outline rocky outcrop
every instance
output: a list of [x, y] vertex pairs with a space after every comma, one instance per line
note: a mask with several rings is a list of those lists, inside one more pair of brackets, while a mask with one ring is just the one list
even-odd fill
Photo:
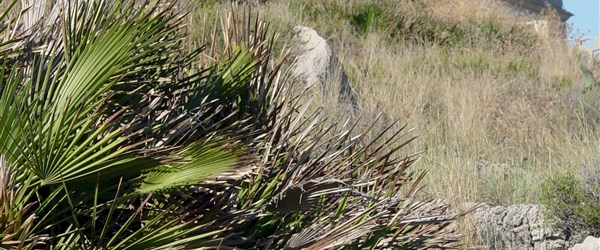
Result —
[[507, 207], [501, 206], [492, 206], [488, 204], [484, 204], [475, 211], [473, 216], [479, 236], [482, 244], [497, 249], [565, 249], [572, 244], [572, 234], [568, 230], [557, 227], [555, 223], [544, 222], [542, 214], [542, 206], [534, 204], [524, 204], [512, 205]]
[[570, 250], [600, 250], [600, 238], [596, 238], [594, 237], [588, 236], [582, 243], [574, 245]]
[[294, 27], [294, 39], [295, 43], [294, 47], [297, 53], [296, 60], [291, 72], [292, 76], [304, 82], [306, 87], [318, 87], [320, 91], [339, 91], [338, 99], [345, 102], [349, 102], [356, 108], [356, 100], [353, 94], [342, 65], [329, 44], [323, 37], [319, 36], [315, 30], [308, 27], [300, 26]]

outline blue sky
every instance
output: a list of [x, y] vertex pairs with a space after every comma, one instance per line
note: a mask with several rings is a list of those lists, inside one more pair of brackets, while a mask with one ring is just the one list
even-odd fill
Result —
[[573, 27], [573, 31], [569, 35], [570, 38], [573, 35], [579, 35], [583, 33], [586, 36], [600, 36], [600, 0], [563, 0], [563, 4], [565, 9], [570, 12], [574, 14], [568, 21]]

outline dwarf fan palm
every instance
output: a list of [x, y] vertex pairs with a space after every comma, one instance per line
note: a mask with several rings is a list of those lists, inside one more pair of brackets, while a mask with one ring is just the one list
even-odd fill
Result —
[[[422, 176], [406, 172], [416, 157], [397, 158], [398, 151], [411, 140], [402, 141], [401, 131], [385, 131], [371, 142], [365, 139], [366, 132], [357, 133], [358, 123], [330, 124], [317, 113], [309, 115], [301, 97], [286, 80], [281, 61], [271, 62], [275, 36], [270, 35], [267, 25], [247, 12], [240, 16], [235, 11], [220, 22], [222, 28], [213, 30], [209, 51], [187, 49], [182, 31], [184, 16], [177, 14], [174, 4], [144, 1], [48, 1], [54, 4], [28, 6], [26, 1], [12, 0], [6, 5], [36, 11], [25, 25], [6, 13], [0, 21], [0, 55], [3, 61], [0, 77], [0, 153], [15, 174], [11, 181], [0, 183], [5, 193], [32, 194], [1, 200], [17, 218], [27, 218], [27, 230], [11, 231], [11, 220], [0, 220], [4, 245], [13, 247], [16, 231], [23, 246], [35, 246], [42, 241], [48, 248], [159, 249], [174, 247], [223, 247], [313, 249], [404, 247], [448, 247], [458, 239], [444, 230], [457, 216], [447, 214], [447, 205], [431, 200], [415, 202], [415, 193]], [[191, 189], [171, 189], [198, 183], [217, 174], [217, 182], [204, 182]], [[221, 173], [248, 168], [256, 170], [244, 176]], [[210, 62], [196, 65], [198, 57]], [[223, 39], [223, 47], [218, 47], [219, 37]]]
[[[180, 222], [177, 216], [143, 212], [152, 193], [198, 182], [211, 175], [232, 170], [240, 165], [243, 152], [231, 135], [233, 129], [243, 130], [244, 124], [231, 118], [238, 112], [242, 89], [255, 64], [254, 56], [240, 48], [229, 62], [222, 62], [221, 66], [195, 70], [190, 66], [200, 50], [185, 51], [182, 29], [183, 16], [175, 13], [173, 4], [159, 2], [111, 1], [49, 1], [37, 2], [12, 0], [1, 4], [8, 7], [0, 16], [0, 61], [0, 153], [13, 168], [15, 181], [22, 184], [16, 191], [33, 194], [23, 199], [9, 200], [14, 208], [27, 206], [24, 216], [37, 217], [23, 237], [48, 234], [46, 243], [57, 248], [84, 247], [121, 248], [125, 246], [142, 248], [180, 245], [211, 234], [188, 236], [200, 227]], [[10, 13], [30, 15], [25, 24]], [[3, 241], [12, 239], [6, 233]], [[55, 14], [37, 15], [46, 11]]]

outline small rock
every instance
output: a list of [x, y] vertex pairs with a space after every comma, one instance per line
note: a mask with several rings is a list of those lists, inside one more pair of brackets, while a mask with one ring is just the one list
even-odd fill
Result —
[[564, 249], [570, 245], [571, 233], [554, 226], [550, 223], [544, 223], [541, 211], [543, 206], [534, 204], [517, 204], [506, 207], [502, 206], [492, 206], [488, 204], [484, 204], [477, 209], [473, 215], [474, 219], [482, 244], [498, 249]]
[[[355, 109], [357, 107], [356, 100], [353, 94], [342, 65], [339, 61], [332, 48], [326, 40], [322, 37], [312, 28], [297, 25], [294, 29], [294, 34], [295, 47], [298, 54], [296, 58], [295, 64], [291, 72], [294, 77], [303, 81], [306, 87], [311, 87], [315, 85], [319, 87], [321, 91], [325, 91], [339, 89], [339, 100], [342, 101], [350, 102]], [[339, 86], [326, 86], [326, 84], [334, 83], [337, 82]]]
[[582, 243], [574, 245], [570, 250], [600, 250], [600, 238], [596, 238], [591, 236], [589, 236], [585, 238], [585, 239]]

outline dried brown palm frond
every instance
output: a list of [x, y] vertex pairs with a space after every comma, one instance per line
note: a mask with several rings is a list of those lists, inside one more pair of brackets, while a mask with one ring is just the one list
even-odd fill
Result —
[[[344, 124], [337, 129], [330, 126], [317, 116], [303, 123], [303, 113], [298, 113], [297, 120], [284, 122], [290, 125], [281, 140], [274, 149], [272, 157], [279, 160], [270, 161], [261, 167], [262, 175], [251, 179], [257, 195], [251, 196], [253, 188], [249, 188], [247, 205], [261, 211], [261, 216], [257, 221], [270, 217], [272, 221], [281, 221], [276, 227], [264, 225], [255, 227], [260, 231], [270, 228], [276, 232], [263, 247], [286, 247], [292, 249], [333, 249], [354, 246], [384, 248], [408, 247], [412, 248], [454, 246], [461, 239], [446, 227], [461, 215], [449, 213], [448, 205], [436, 200], [418, 201], [415, 196], [423, 174], [416, 175], [407, 170], [417, 159], [415, 155], [402, 158], [393, 156], [414, 138], [402, 139], [402, 130], [394, 131], [384, 142], [378, 141], [385, 137], [383, 133], [372, 141], [365, 141], [367, 130], [357, 134], [352, 131], [357, 128], [356, 124]], [[285, 218], [298, 216], [297, 220], [285, 226]], [[298, 233], [289, 234], [290, 230]], [[307, 225], [304, 230], [301, 225]]]

